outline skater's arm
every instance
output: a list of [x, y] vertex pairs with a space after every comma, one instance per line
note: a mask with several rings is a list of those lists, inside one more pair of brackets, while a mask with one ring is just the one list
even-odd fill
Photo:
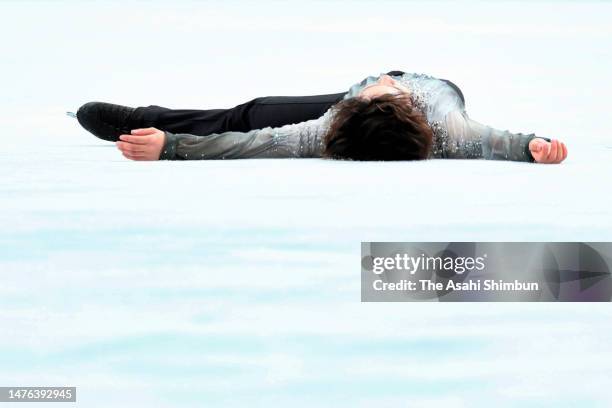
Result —
[[160, 160], [202, 160], [225, 159], [252, 158], [293, 157], [297, 157], [287, 138], [291, 136], [271, 128], [265, 128], [243, 132], [225, 132], [221, 134], [213, 134], [205, 136], [200, 136], [188, 134], [177, 134], [166, 131], [163, 149], [159, 157]]
[[547, 138], [537, 137], [533, 134], [512, 133], [506, 130], [502, 131], [482, 124], [468, 117], [464, 110], [456, 110], [447, 114], [438, 136], [434, 150], [440, 157], [453, 158], [482, 158], [492, 160], [504, 160], [549, 163], [558, 163], [565, 159], [567, 152], [564, 144]]
[[321, 118], [275, 128], [270, 127], [252, 130], [248, 132], [227, 132], [202, 136], [164, 131], [154, 128], [136, 129], [129, 135], [121, 135], [117, 146], [126, 158], [134, 160], [199, 160], [222, 159], [259, 158], [321, 157], [322, 148], [321, 139], [329, 126], [331, 111], [327, 111]]
[[165, 132], [165, 142], [159, 158], [161, 160], [200, 160], [223, 159], [258, 158], [284, 158], [307, 157], [319, 157], [321, 153], [320, 141], [325, 131], [328, 118], [327, 114], [319, 118], [299, 123], [274, 128], [270, 127], [243, 132], [237, 132], [233, 131], [203, 136]]

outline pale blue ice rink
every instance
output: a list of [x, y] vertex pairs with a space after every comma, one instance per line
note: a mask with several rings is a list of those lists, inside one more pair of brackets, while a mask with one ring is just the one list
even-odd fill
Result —
[[[360, 304], [360, 241], [612, 241], [610, 98], [612, 91], [612, 4], [605, 2], [250, 2], [0, 2], [0, 121], [2, 128], [0, 165], [0, 386], [76, 385], [81, 407], [500, 407], [612, 407], [611, 304]], [[112, 145], [94, 138], [63, 113], [93, 99], [135, 106], [154, 104], [176, 108], [227, 108], [263, 95], [302, 95], [341, 92], [364, 77], [395, 69], [426, 73], [455, 81], [466, 94], [468, 113], [477, 120], [506, 129], [562, 139], [570, 149], [566, 163], [555, 166], [489, 161], [432, 161], [413, 163], [354, 163], [317, 160], [256, 160], [196, 162], [127, 162]]]

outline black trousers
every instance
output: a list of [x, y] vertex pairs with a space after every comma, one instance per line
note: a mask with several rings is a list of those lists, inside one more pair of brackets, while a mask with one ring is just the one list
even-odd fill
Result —
[[333, 105], [341, 100], [346, 93], [307, 96], [277, 96], [259, 97], [230, 109], [215, 109], [205, 110], [183, 109], [170, 109], [155, 105], [137, 108], [134, 115], [142, 127], [154, 127], [174, 133], [185, 133], [204, 136], [229, 131], [239, 131], [244, 132], [254, 129], [259, 129], [267, 127], [279, 127], [287, 124], [298, 123], [320, 117]]
[[[288, 124], [298, 123], [320, 117], [333, 105], [341, 100], [347, 92], [309, 96], [277, 96], [259, 97], [230, 109], [213, 109], [205, 110], [183, 109], [171, 109], [155, 105], [136, 108], [135, 116], [142, 127], [154, 127], [174, 133], [185, 133], [204, 136], [229, 131], [239, 131], [243, 132], [266, 127], [278, 127]], [[450, 81], [444, 80], [459, 93], [463, 100], [463, 95], [458, 87]], [[403, 71], [389, 71], [387, 75], [396, 76], [403, 75]]]

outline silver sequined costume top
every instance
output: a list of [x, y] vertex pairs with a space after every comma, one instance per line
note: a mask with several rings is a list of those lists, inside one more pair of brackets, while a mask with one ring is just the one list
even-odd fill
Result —
[[[501, 160], [534, 161], [528, 149], [528, 142], [536, 136], [498, 130], [479, 123], [468, 117], [463, 100], [457, 91], [445, 81], [427, 75], [406, 73], [393, 78], [410, 89], [412, 103], [424, 113], [434, 133], [433, 146], [429, 158], [479, 158]], [[333, 116], [331, 108], [319, 118], [295, 124], [274, 128], [270, 127], [243, 132], [232, 131], [204, 136], [166, 132], [166, 140], [160, 159], [174, 160], [179, 159], [195, 160], [202, 159], [321, 157], [323, 149], [323, 137], [328, 130]], [[350, 88], [344, 99], [355, 97], [365, 87], [377, 81], [380, 76], [370, 76]]]

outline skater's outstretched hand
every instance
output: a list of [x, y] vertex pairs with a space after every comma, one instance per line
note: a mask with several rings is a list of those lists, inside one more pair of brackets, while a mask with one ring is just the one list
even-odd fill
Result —
[[541, 138], [533, 138], [529, 144], [529, 149], [536, 162], [552, 164], [561, 163], [567, 156], [567, 149], [565, 144], [556, 139], [553, 139], [549, 142]]
[[116, 142], [116, 146], [126, 158], [133, 160], [145, 161], [158, 160], [165, 142], [165, 136], [164, 132], [158, 129], [151, 127], [152, 128], [133, 129], [130, 134], [123, 134], [118, 138], [121, 140]]

